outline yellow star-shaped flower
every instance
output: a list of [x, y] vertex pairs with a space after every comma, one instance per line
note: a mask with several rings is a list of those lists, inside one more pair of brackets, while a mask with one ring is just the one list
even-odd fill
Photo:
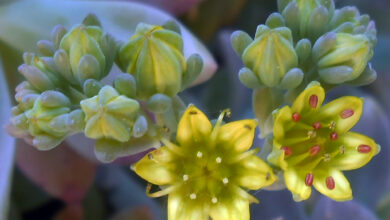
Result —
[[257, 202], [256, 198], [250, 195], [245, 189], [256, 190], [272, 184], [276, 179], [270, 167], [263, 161], [255, 155], [256, 150], [247, 151], [252, 145], [257, 124], [255, 120], [243, 120], [221, 125], [225, 112], [221, 114], [214, 128], [207, 117], [198, 109], [194, 106], [190, 106], [185, 112], [179, 123], [177, 135], [177, 145], [165, 140], [162, 142], [166, 145], [151, 152], [133, 166], [133, 168], [137, 174], [151, 183], [159, 186], [163, 189], [158, 192], [148, 194], [154, 198], [168, 194], [168, 219], [173, 220], [208, 220], [210, 215], [214, 220], [246, 220], [250, 219], [249, 206], [250, 202]]
[[274, 117], [273, 142], [273, 150], [268, 158], [271, 163], [280, 167], [284, 172], [284, 177], [287, 188], [291, 191], [296, 201], [308, 199], [311, 194], [312, 185], [321, 193], [337, 201], [343, 201], [352, 199], [352, 191], [348, 181], [341, 171], [360, 168], [369, 162], [379, 151], [379, 146], [370, 138], [361, 134], [349, 131], [360, 119], [363, 108], [363, 99], [351, 96], [342, 97], [322, 106], [325, 96], [325, 92], [318, 82], [312, 82], [298, 97], [291, 107], [286, 106], [276, 112]]

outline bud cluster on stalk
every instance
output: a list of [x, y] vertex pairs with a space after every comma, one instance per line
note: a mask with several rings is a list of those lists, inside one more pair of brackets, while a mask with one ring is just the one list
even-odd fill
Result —
[[16, 88], [16, 100], [19, 104], [13, 108], [11, 123], [19, 132], [17, 136], [28, 136], [34, 146], [42, 150], [47, 150], [56, 146], [69, 135], [84, 130], [84, 114], [79, 105], [80, 101], [88, 97], [90, 93], [91, 81], [95, 81], [98, 85], [100, 80], [108, 74], [112, 66], [116, 52], [115, 42], [111, 36], [103, 32], [99, 22], [92, 14], [85, 18], [84, 23], [74, 26], [69, 32], [61, 25], [56, 26], [51, 33], [51, 40], [41, 40], [36, 44], [40, 54], [26, 52], [23, 56], [24, 63], [17, 69], [27, 80], [23, 82]]
[[378, 75], [369, 62], [373, 55], [373, 51], [376, 44], [376, 31], [375, 24], [368, 15], [361, 15], [356, 7], [348, 6], [336, 10], [334, 0], [278, 0], [278, 12], [272, 13], [263, 24], [258, 26], [254, 38], [243, 31], [235, 31], [231, 37], [232, 46], [243, 62], [244, 66], [239, 72], [239, 78], [243, 85], [254, 90], [253, 95], [253, 107], [261, 129], [261, 137], [265, 137], [272, 132], [272, 111], [285, 102], [292, 102], [304, 89], [310, 82], [317, 81], [328, 90], [342, 84], [360, 86], [372, 83]]
[[[51, 34], [51, 40], [42, 40], [37, 43], [39, 54], [27, 52], [23, 54], [24, 62], [17, 70], [26, 78], [16, 89], [17, 106], [13, 107], [10, 133], [16, 137], [23, 138], [40, 150], [49, 150], [61, 143], [67, 136], [84, 131], [85, 136], [97, 140], [95, 150], [99, 159], [109, 161], [133, 151], [126, 148], [144, 143], [150, 143], [150, 139], [156, 140], [158, 136], [170, 134], [176, 131], [178, 121], [186, 107], [177, 94], [189, 86], [199, 75], [203, 67], [203, 62], [199, 55], [194, 54], [186, 60], [183, 53], [183, 41], [179, 26], [171, 20], [162, 26], [158, 26], [140, 23], [128, 42], [122, 44], [103, 31], [99, 20], [93, 15], [88, 15], [81, 24], [75, 26], [68, 31], [61, 25], [54, 28]], [[110, 72], [115, 61], [124, 72], [116, 76], [112, 85], [107, 85], [102, 81]]]
[[357, 8], [349, 6], [339, 9], [335, 9], [333, 0], [278, 0], [278, 12], [271, 14], [263, 25], [258, 26], [254, 40], [244, 31], [237, 31], [233, 33], [231, 38], [233, 47], [237, 53], [242, 59], [245, 66], [239, 73], [239, 78], [244, 85], [253, 89], [268, 87], [290, 90], [299, 87], [300, 92], [309, 83], [314, 80], [320, 81], [326, 87], [330, 88], [345, 83], [359, 86], [371, 83], [376, 77], [376, 72], [371, 67], [369, 62], [373, 55], [373, 50], [376, 44], [376, 31], [375, 24], [368, 15], [360, 15]]

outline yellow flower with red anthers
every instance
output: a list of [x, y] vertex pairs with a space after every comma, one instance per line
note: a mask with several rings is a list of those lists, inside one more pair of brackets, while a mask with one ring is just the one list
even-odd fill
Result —
[[149, 153], [132, 167], [137, 174], [151, 183], [160, 186], [162, 190], [154, 193], [150, 193], [151, 184], [146, 192], [152, 197], [159, 197], [168, 194], [168, 220], [208, 220], [210, 216], [214, 220], [250, 220], [249, 205], [252, 201], [257, 203], [257, 199], [250, 195], [246, 189], [255, 190], [271, 185], [276, 179], [270, 167], [263, 161], [255, 155], [256, 150], [249, 150], [253, 142], [257, 121], [249, 119], [233, 122], [222, 125], [222, 121], [226, 111], [222, 113], [214, 127], [203, 113], [194, 106], [189, 106], [185, 112], [179, 123], [177, 135], [177, 145], [163, 139], [164, 146]]
[[349, 182], [341, 171], [360, 168], [366, 164], [379, 152], [380, 148], [372, 139], [361, 134], [349, 131], [360, 119], [363, 108], [363, 99], [351, 96], [341, 97], [322, 106], [325, 96], [325, 92], [318, 82], [312, 82], [298, 97], [293, 103], [292, 107], [286, 106], [277, 111], [274, 116], [273, 141], [273, 150], [267, 158], [271, 163], [280, 167], [284, 172], [284, 177], [287, 188], [291, 191], [296, 202], [310, 198], [312, 185], [321, 193], [337, 201], [344, 201], [352, 199], [352, 191]]

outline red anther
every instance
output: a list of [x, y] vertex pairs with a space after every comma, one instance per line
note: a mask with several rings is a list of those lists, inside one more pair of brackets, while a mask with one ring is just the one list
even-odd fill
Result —
[[336, 132], [332, 132], [330, 135], [331, 140], [337, 140], [338, 138], [338, 134]]
[[371, 146], [367, 145], [362, 145], [358, 146], [358, 152], [363, 153], [367, 153], [371, 152]]
[[341, 118], [345, 119], [350, 117], [354, 115], [354, 110], [352, 109], [347, 109], [343, 111], [340, 113]]
[[313, 128], [316, 130], [319, 130], [322, 126], [320, 122], [316, 122], [313, 124]]
[[301, 116], [296, 112], [292, 114], [292, 119], [296, 122], [298, 122], [301, 118]]
[[335, 182], [333, 178], [333, 177], [330, 176], [326, 178], [326, 185], [328, 189], [333, 190], [335, 187]]
[[284, 146], [280, 148], [285, 151], [285, 156], [288, 156], [292, 154], [292, 152], [291, 148], [287, 146]]
[[305, 184], [310, 187], [311, 185], [312, 187], [314, 177], [312, 173], [308, 173], [306, 176], [305, 180]]
[[311, 156], [315, 156], [316, 155], [321, 151], [321, 147], [318, 145], [314, 145], [316, 146], [311, 147], [309, 151], [309, 153]]
[[310, 95], [309, 104], [312, 108], [316, 108], [318, 103], [318, 96], [316, 95], [312, 95], [311, 97]]

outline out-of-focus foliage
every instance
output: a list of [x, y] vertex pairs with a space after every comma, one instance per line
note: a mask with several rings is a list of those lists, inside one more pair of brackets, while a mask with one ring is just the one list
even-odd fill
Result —
[[[8, 210], [9, 204], [8, 199], [10, 186], [11, 180], [10, 182], [12, 172], [12, 168], [14, 153], [14, 148], [13, 148], [15, 140], [10, 137], [3, 132], [0, 132], [0, 145], [2, 146], [0, 149], [0, 195], [0, 218], [6, 218], [7, 208]], [[3, 105], [0, 109], [0, 128], [2, 128], [6, 120], [8, 120], [10, 115], [10, 110], [9, 106], [11, 103], [10, 97], [9, 95], [4, 72], [0, 68], [0, 101]]]

